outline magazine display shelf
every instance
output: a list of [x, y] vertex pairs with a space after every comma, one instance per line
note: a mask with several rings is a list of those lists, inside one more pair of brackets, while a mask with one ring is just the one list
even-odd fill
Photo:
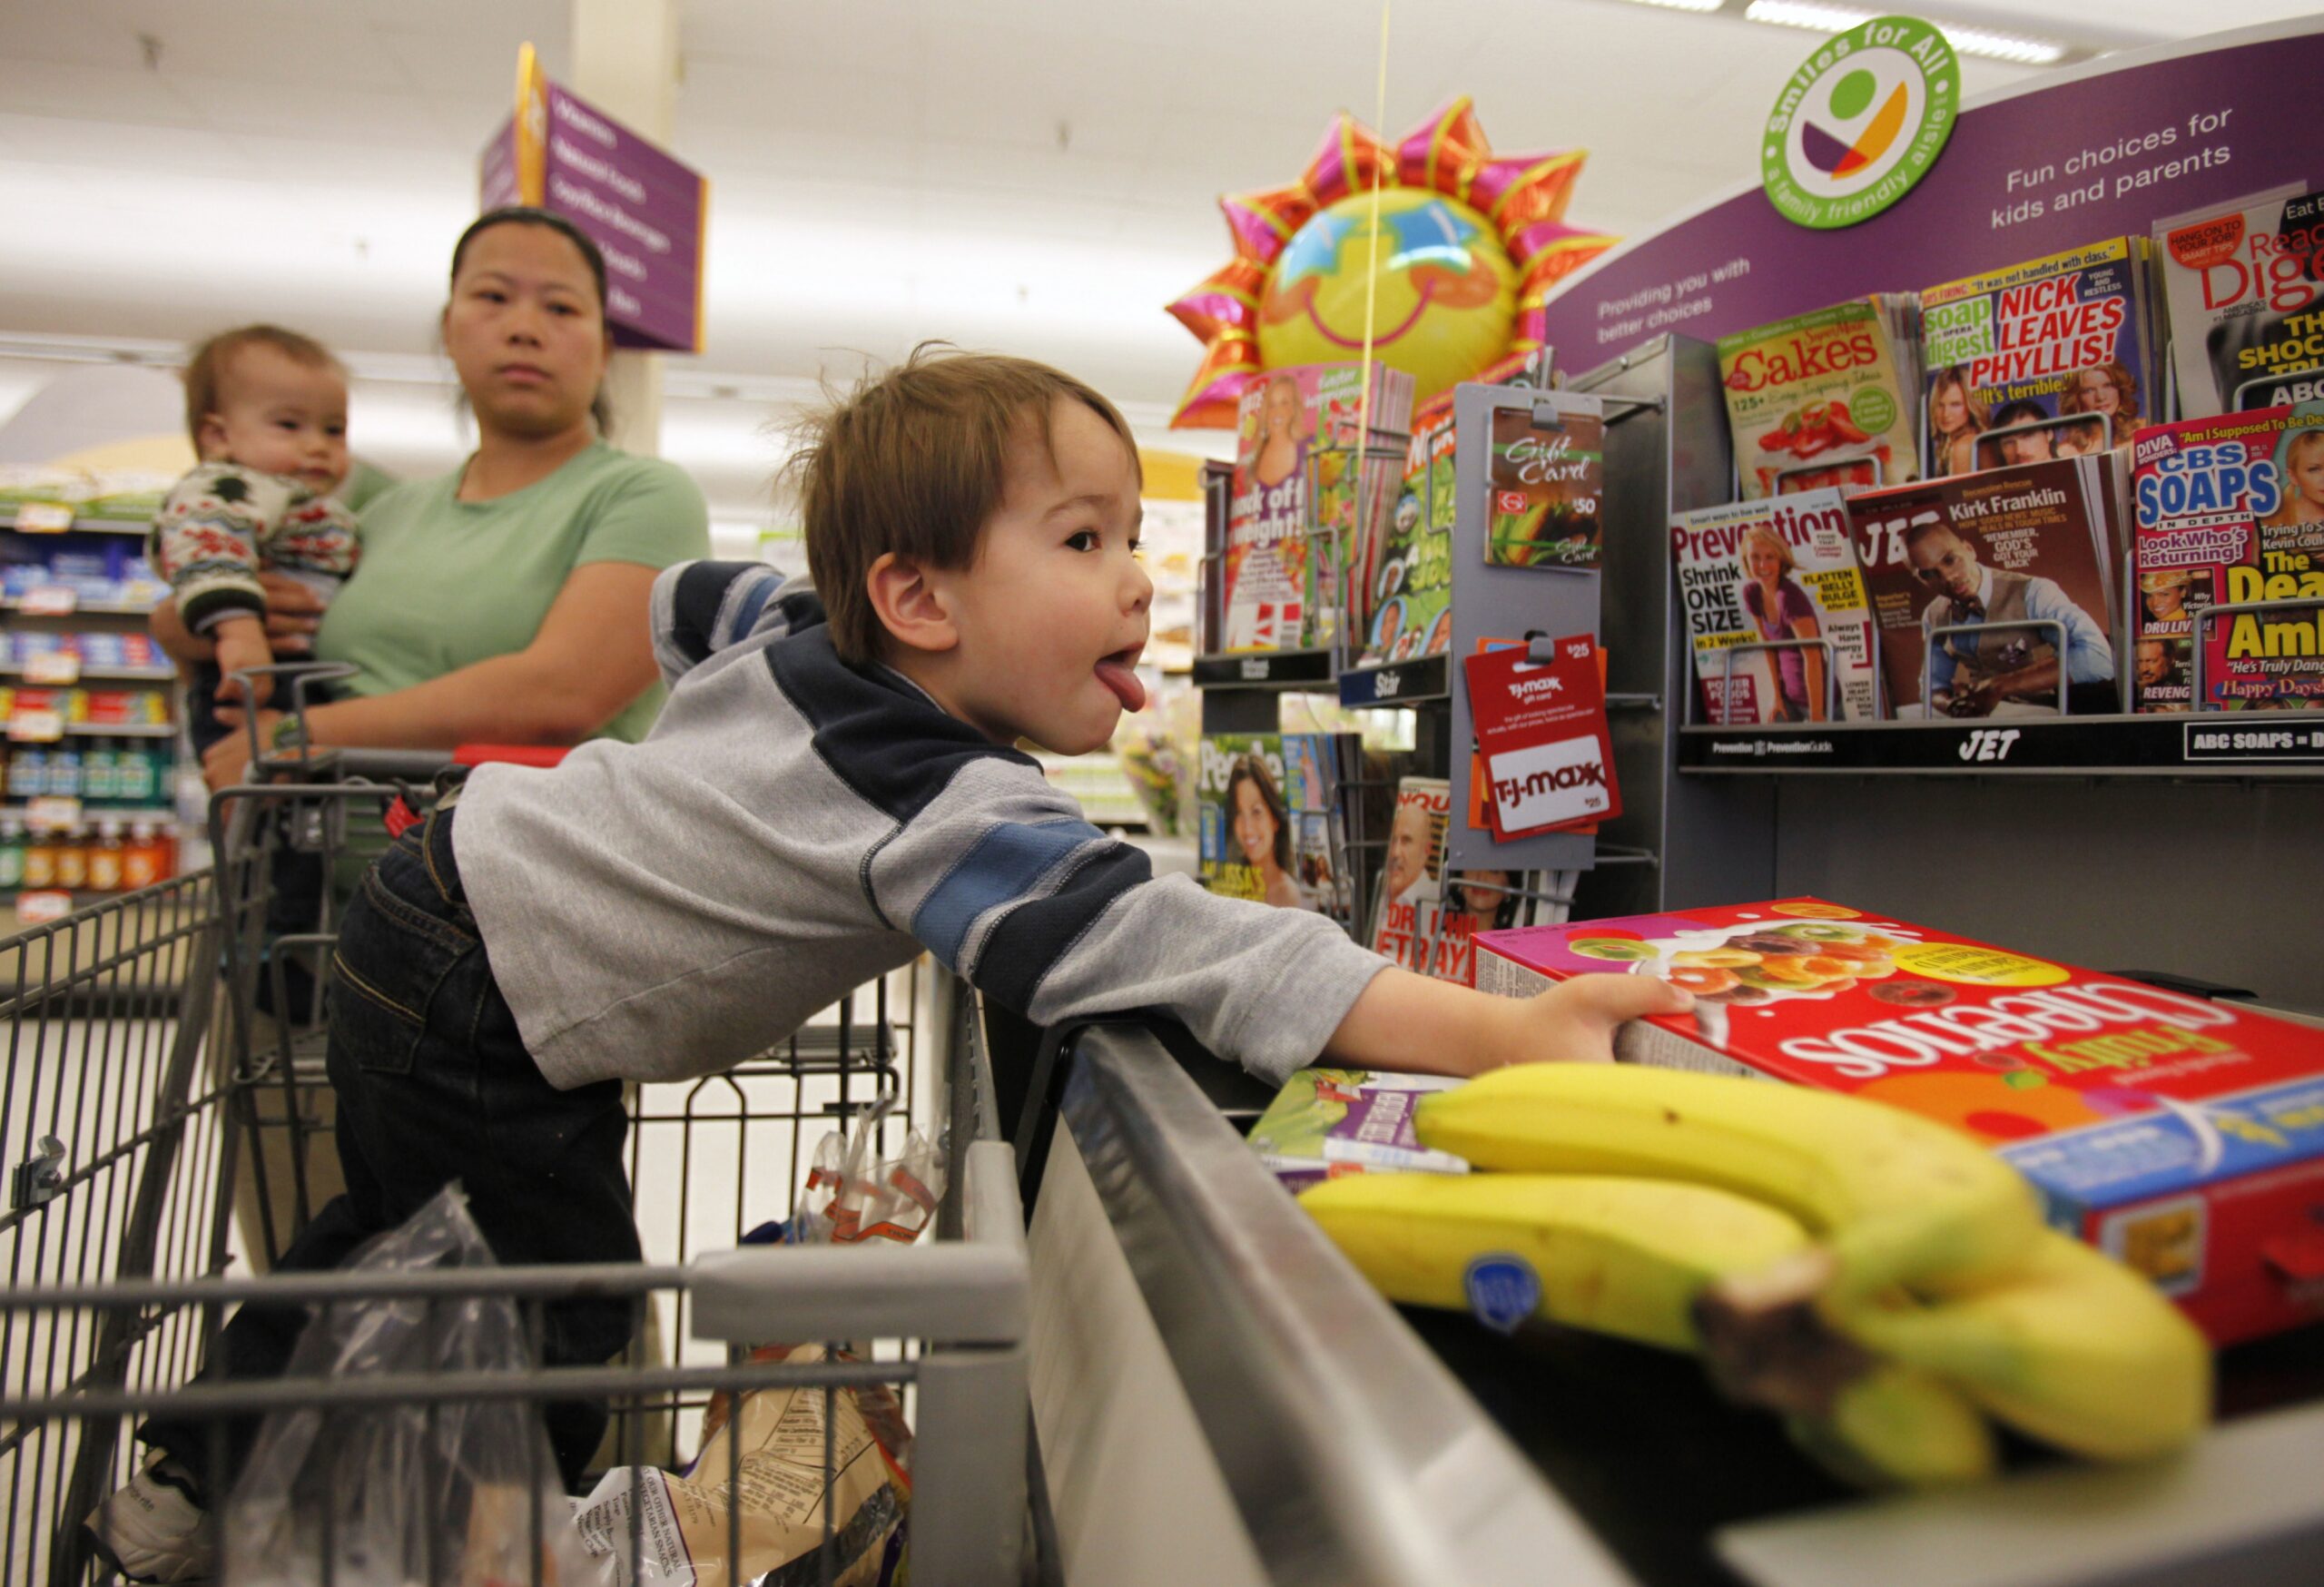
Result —
[[2298, 781], [2324, 780], [2324, 712], [2184, 714], [1898, 723], [1825, 723], [1749, 728], [1692, 724], [1681, 730], [1677, 766], [1684, 774], [1733, 776], [1846, 774], [1925, 777], [2118, 777]]
[[[1334, 622], [1334, 645], [1305, 651], [1215, 651], [1225, 627], [1223, 581], [1216, 577], [1227, 542], [1227, 518], [1234, 491], [1234, 469], [1221, 461], [1202, 466], [1202, 494], [1206, 531], [1195, 606], [1197, 650], [1191, 675], [1202, 695], [1203, 734], [1273, 734], [1283, 727], [1282, 694], [1330, 695], [1344, 652], [1346, 620]], [[1372, 837], [1365, 810], [1384, 789], [1391, 805], [1397, 792], [1392, 783], [1338, 777], [1332, 784], [1332, 870], [1349, 884], [1334, 891], [1334, 907], [1324, 912], [1357, 940], [1365, 935], [1371, 885], [1387, 849], [1387, 833]], [[1345, 554], [1336, 535], [1319, 535], [1308, 518], [1308, 547], [1324, 549], [1315, 585], [1331, 591], [1334, 610], [1345, 612]], [[1403, 445], [1388, 448], [1374, 431], [1371, 458], [1403, 463]], [[1308, 512], [1323, 495], [1315, 485], [1320, 450], [1308, 456]], [[1362, 518], [1362, 468], [1357, 474], [1357, 518]]]
[[[1597, 571], [1493, 566], [1485, 561], [1483, 540], [1489, 518], [1486, 449], [1473, 445], [1455, 456], [1456, 490], [1462, 508], [1454, 514], [1449, 558], [1451, 635], [1444, 653], [1364, 667], [1354, 665], [1357, 636], [1344, 635], [1336, 682], [1341, 704], [1354, 708], [1412, 708], [1417, 715], [1415, 774], [1448, 779], [1456, 813], [1470, 807], [1472, 733], [1454, 661], [1477, 652], [1484, 640], [1600, 635], [1602, 575]], [[1451, 869], [1588, 870], [1599, 864], [1644, 862], [1650, 854], [1602, 843], [1590, 834], [1552, 833], [1502, 843], [1458, 819], [1448, 831], [1446, 863]], [[1455, 399], [1461, 434], [1486, 435], [1492, 409], [1531, 399], [1547, 411], [1552, 399], [1529, 387], [1460, 387]], [[1617, 395], [1601, 402], [1609, 439], [1608, 498], [1617, 494], [1610, 457], [1614, 429], [1626, 421], [1660, 414], [1660, 397]], [[1659, 710], [1659, 692], [1613, 692], [1609, 685], [1608, 711]], [[1435, 522], [1434, 502], [1423, 499], [1421, 522]], [[1425, 477], [1433, 492], [1434, 471]]]
[[2324, 872], [2324, 711], [1812, 724], [1745, 728], [1689, 723], [1699, 689], [1669, 559], [1668, 515], [1731, 499], [1730, 448], [1713, 348], [1699, 340], [1667, 335], [1571, 380], [1573, 389], [1667, 397], [1668, 412], [1609, 428], [1604, 628], [1610, 694], [1659, 695], [1678, 708], [1613, 713], [1613, 741], [1626, 813], [1602, 836], [1656, 855], [1656, 865], [1601, 866], [1581, 879], [1574, 914], [1585, 919], [1806, 893], [1855, 902], [2084, 965], [2159, 967], [2301, 1010], [2322, 1006], [2312, 951], [2324, 922], [2312, 879]]

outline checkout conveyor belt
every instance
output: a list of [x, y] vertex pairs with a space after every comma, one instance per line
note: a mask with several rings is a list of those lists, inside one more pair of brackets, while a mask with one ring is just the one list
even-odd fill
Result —
[[1063, 1223], [1077, 1195], [1118, 1245], [1257, 1563], [1256, 1579], [1278, 1583], [1556, 1583], [1565, 1587], [2235, 1587], [2324, 1583], [2324, 1327], [2240, 1347], [2221, 1355], [2221, 1424], [2188, 1456], [2148, 1467], [2101, 1469], [2019, 1451], [2005, 1479], [1957, 1493], [1868, 1501], [1840, 1487], [1791, 1449], [1775, 1418], [1724, 1404], [1693, 1360], [1541, 1326], [1502, 1338], [1462, 1315], [1397, 1309], [1374, 1293], [1251, 1155], [1214, 1094], [1234, 1071], [1205, 1056], [1177, 1057], [1146, 1028], [1105, 1024], [1074, 1036], [1059, 1086], [1055, 1154], [1074, 1159], [1072, 1176], [1049, 1175], [1033, 1221], [1037, 1285], [1045, 1221]]

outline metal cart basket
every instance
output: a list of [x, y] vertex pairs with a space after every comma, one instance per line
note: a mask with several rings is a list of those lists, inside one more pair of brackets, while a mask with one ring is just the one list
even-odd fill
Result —
[[[330, 889], [286, 927], [284, 878], [345, 869], [406, 775], [431, 771], [440, 758], [346, 754], [260, 762], [284, 780], [228, 791], [212, 802], [213, 865], [0, 940], [1, 1163], [9, 1192], [0, 1222], [0, 1580], [67, 1587], [117, 1579], [89, 1546], [81, 1522], [143, 1463], [130, 1429], [158, 1410], [204, 1422], [293, 1409], [606, 1401], [614, 1427], [592, 1468], [672, 1465], [698, 1447], [712, 1396], [807, 1385], [822, 1390], [827, 1431], [833, 1395], [870, 1383], [894, 1385], [911, 1414], [909, 1533], [913, 1574], [943, 1583], [1016, 1582], [1024, 1565], [1027, 1511], [1026, 1265], [1014, 1168], [998, 1133], [972, 992], [926, 961], [863, 987], [747, 1066], [698, 1081], [634, 1089], [629, 1165], [645, 1265], [272, 1276], [271, 1258], [335, 1188], [320, 1021], [335, 921]], [[222, 1321], [245, 1300], [326, 1306], [396, 1300], [436, 1315], [478, 1295], [510, 1298], [536, 1328], [541, 1304], [586, 1296], [626, 1298], [638, 1325], [629, 1353], [605, 1366], [231, 1383], [197, 1376]], [[939, 1144], [949, 1183], [932, 1236], [913, 1246], [738, 1245], [753, 1229], [787, 1218], [811, 1151], [829, 1129], [870, 1110], [890, 1156], [911, 1125]], [[783, 1582], [835, 1581], [832, 1504], [822, 1503], [823, 1545], [779, 1575]], [[844, 1344], [846, 1356], [807, 1364], [753, 1358], [753, 1347], [776, 1342]], [[632, 1518], [625, 1575], [635, 1581], [640, 1523]], [[329, 1547], [301, 1579], [332, 1580]], [[740, 1486], [740, 1465], [694, 1481]], [[460, 1582], [460, 1561], [445, 1560], [439, 1579]]]

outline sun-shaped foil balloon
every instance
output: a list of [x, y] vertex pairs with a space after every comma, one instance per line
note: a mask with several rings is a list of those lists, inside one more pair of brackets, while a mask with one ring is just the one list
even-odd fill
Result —
[[1414, 377], [1419, 401], [1473, 375], [1502, 355], [1540, 346], [1543, 303], [1556, 281], [1612, 246], [1617, 239], [1564, 225], [1562, 216], [1584, 153], [1494, 154], [1465, 95], [1452, 102], [1392, 148], [1346, 113], [1335, 118], [1308, 170], [1292, 185], [1220, 200], [1234, 241], [1235, 259], [1168, 308], [1207, 348], [1173, 427], [1233, 428], [1239, 395], [1265, 369], [1361, 357], [1370, 278], [1374, 357]]

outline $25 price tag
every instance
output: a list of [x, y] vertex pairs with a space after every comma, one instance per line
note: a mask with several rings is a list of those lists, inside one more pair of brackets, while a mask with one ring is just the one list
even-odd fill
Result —
[[1582, 636], [1555, 640], [1550, 661], [1534, 662], [1524, 646], [1472, 656], [1463, 663], [1475, 734], [1490, 785], [1492, 828], [1500, 841], [1600, 821], [1621, 813], [1594, 639]]

